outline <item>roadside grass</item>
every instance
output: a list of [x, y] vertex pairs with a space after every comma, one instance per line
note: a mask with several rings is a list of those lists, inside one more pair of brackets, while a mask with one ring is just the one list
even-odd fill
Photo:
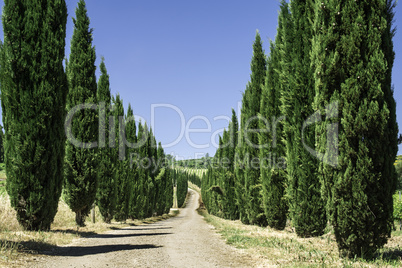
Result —
[[331, 228], [327, 228], [326, 234], [317, 238], [299, 238], [290, 226], [287, 226], [284, 231], [278, 231], [268, 227], [264, 228], [256, 226], [245, 225], [238, 221], [225, 220], [209, 214], [206, 210], [200, 208], [199, 213], [204, 216], [205, 220], [214, 227], [220, 233], [227, 243], [245, 251], [259, 262], [262, 267], [272, 266], [285, 267], [402, 267], [402, 231], [394, 231], [389, 241], [382, 250], [380, 250], [375, 259], [371, 260], [356, 259], [352, 260], [340, 258], [335, 238]]
[[85, 227], [77, 227], [75, 223], [75, 215], [64, 201], [59, 201], [58, 211], [52, 224], [50, 231], [45, 232], [41, 231], [36, 232], [32, 231], [24, 231], [17, 222], [15, 209], [11, 208], [9, 198], [4, 191], [0, 196], [0, 267], [26, 267], [31, 259], [41, 257], [40, 253], [44, 251], [50, 251], [56, 247], [61, 246], [65, 246], [73, 242], [74, 239], [91, 236], [109, 231], [127, 227], [154, 223], [177, 215], [178, 211], [172, 213], [141, 220], [128, 220], [125, 222], [114, 222], [107, 224], [102, 221], [101, 216], [97, 207], [95, 209], [95, 223], [92, 223], [90, 217], [86, 218]]

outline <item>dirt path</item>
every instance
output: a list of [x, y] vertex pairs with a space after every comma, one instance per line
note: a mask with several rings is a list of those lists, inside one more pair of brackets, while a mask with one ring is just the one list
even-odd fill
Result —
[[80, 239], [68, 247], [58, 249], [56, 252], [52, 252], [50, 257], [35, 263], [34, 267], [248, 267], [253, 266], [251, 259], [237, 250], [227, 245], [211, 228], [197, 212], [199, 194], [192, 190], [187, 207], [181, 210], [179, 216], [153, 224], [126, 228], [84, 239]]

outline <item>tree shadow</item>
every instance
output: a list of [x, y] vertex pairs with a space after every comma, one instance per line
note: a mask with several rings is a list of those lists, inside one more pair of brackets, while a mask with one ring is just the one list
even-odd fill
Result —
[[19, 252], [34, 254], [38, 253], [40, 251], [49, 250], [55, 247], [54, 246], [54, 245], [44, 242], [31, 240], [27, 241], [13, 241], [1, 239], [0, 242], [0, 248], [2, 249], [11, 250], [15, 250]]
[[82, 246], [60, 247], [48, 243], [37, 241], [24, 241], [18, 242], [6, 240], [0, 240], [0, 247], [4, 249], [13, 249], [17, 251], [35, 255], [38, 254], [42, 255], [53, 256], [78, 257], [83, 256], [100, 254], [112, 252], [132, 250], [153, 249], [163, 247], [150, 244], [143, 244], [139, 245], [125, 244], [100, 245], [94, 246]]
[[130, 234], [97, 234], [89, 238], [100, 238], [102, 239], [106, 238], [123, 238], [132, 237], [149, 236], [153, 236], [168, 235], [173, 233], [132, 233]]
[[398, 248], [399, 249], [386, 249], [381, 252], [382, 253], [377, 253], [375, 256], [375, 260], [394, 261], [401, 261], [402, 259], [402, 249]]
[[149, 249], [154, 249], [162, 247], [151, 244], [134, 245], [128, 244], [118, 244], [116, 245], [109, 245], [87, 246], [78, 246], [68, 247], [62, 248], [64, 247], [58, 247], [51, 251], [44, 252], [40, 252], [41, 254], [51, 256], [75, 257], [78, 257], [92, 255], [101, 254], [120, 251], [136, 250]]
[[116, 230], [133, 231], [139, 231], [156, 230], [161, 230], [172, 229], [172, 227], [165, 227], [149, 228], [122, 228], [114, 227], [110, 227], [108, 228], [112, 230]]
[[82, 231], [71, 229], [60, 230], [58, 229], [53, 229], [48, 231], [54, 233], [59, 233], [72, 234], [77, 235], [81, 237], [89, 237], [93, 236], [97, 234], [96, 232], [88, 231]]

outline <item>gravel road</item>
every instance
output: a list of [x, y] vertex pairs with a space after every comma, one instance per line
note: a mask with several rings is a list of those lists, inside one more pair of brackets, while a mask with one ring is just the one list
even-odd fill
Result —
[[199, 196], [197, 192], [190, 190], [190, 197], [186, 208], [180, 210], [180, 214], [173, 218], [152, 224], [132, 227], [116, 230], [89, 238], [79, 239], [67, 247], [60, 248], [49, 256], [35, 263], [33, 267], [248, 267], [255, 266], [250, 258], [239, 250], [227, 245], [213, 229], [197, 212]]

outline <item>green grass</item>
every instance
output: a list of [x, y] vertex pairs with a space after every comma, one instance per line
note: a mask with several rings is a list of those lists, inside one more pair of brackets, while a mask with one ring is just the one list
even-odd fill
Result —
[[227, 243], [245, 251], [260, 263], [263, 267], [268, 266], [291, 267], [402, 267], [402, 231], [394, 231], [387, 245], [383, 249], [379, 251], [376, 258], [370, 261], [359, 259], [352, 260], [340, 258], [335, 239], [333, 234], [331, 228], [327, 228], [327, 233], [321, 237], [315, 238], [299, 238], [289, 225], [284, 231], [278, 231], [268, 227], [264, 228], [256, 226], [245, 225], [238, 221], [232, 221], [226, 220], [210, 215], [204, 210], [199, 210], [209, 224], [213, 225], [226, 241]]

